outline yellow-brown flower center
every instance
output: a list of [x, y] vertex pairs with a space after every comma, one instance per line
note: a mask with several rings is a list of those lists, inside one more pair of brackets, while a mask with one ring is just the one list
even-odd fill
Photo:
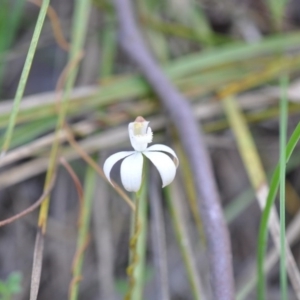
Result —
[[141, 122], [136, 122], [135, 120], [133, 128], [134, 134], [136, 136], [142, 135], [143, 123]]

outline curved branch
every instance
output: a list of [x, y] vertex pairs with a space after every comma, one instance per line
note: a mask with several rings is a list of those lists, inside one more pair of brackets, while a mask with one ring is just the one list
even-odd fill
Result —
[[54, 175], [51, 182], [49, 186], [35, 203], [26, 209], [19, 213], [11, 217], [4, 220], [0, 221], [0, 227], [7, 225], [13, 222], [30, 213], [40, 206], [49, 194], [54, 186], [56, 176]]
[[214, 299], [219, 300], [230, 300], [234, 299], [234, 290], [233, 275], [231, 257], [231, 249], [227, 227], [224, 218], [208, 152], [205, 146], [201, 127], [197, 122], [189, 103], [184, 97], [172, 84], [165, 75], [145, 45], [142, 37], [134, 18], [132, 5], [130, 0], [114, 0], [114, 2], [119, 21], [120, 41], [123, 48], [131, 59], [137, 64], [141, 71], [163, 103], [177, 129], [189, 160], [190, 165], [193, 173], [196, 189], [198, 196], [198, 202], [206, 236], [210, 263], [211, 277], [211, 281]]

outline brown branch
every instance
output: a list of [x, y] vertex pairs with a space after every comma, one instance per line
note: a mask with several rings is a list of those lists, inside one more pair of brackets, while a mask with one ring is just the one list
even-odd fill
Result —
[[72, 273], [74, 273], [75, 266], [77, 265], [80, 257], [85, 251], [87, 248], [91, 240], [91, 236], [89, 235], [88, 235], [85, 240], [83, 244], [82, 244], [80, 248], [78, 248], [74, 256], [72, 264], [72, 268], [71, 269]]
[[83, 213], [83, 209], [84, 195], [83, 188], [79, 179], [77, 175], [71, 166], [68, 162], [64, 157], [60, 157], [60, 162], [65, 168], [69, 174], [73, 181], [78, 195], [79, 203], [79, 209], [78, 224], [79, 227], [82, 222]]
[[74, 289], [75, 284], [81, 281], [83, 277], [81, 275], [79, 276], [75, 276], [74, 272], [75, 268], [78, 263], [81, 256], [85, 251], [89, 244], [91, 240], [91, 237], [92, 236], [88, 235], [85, 240], [83, 244], [81, 246], [75, 253], [72, 264], [72, 267], [71, 272], [72, 270], [73, 277], [70, 283], [69, 290], [69, 295], [70, 297], [73, 287]]
[[49, 194], [51, 191], [54, 185], [56, 176], [54, 175], [50, 184], [47, 190], [45, 190], [45, 191], [35, 203], [26, 209], [19, 213], [13, 216], [2, 221], [0, 221], [0, 227], [7, 225], [13, 222], [30, 213], [40, 206]]
[[69, 174], [73, 181], [75, 185], [77, 192], [80, 204], [81, 207], [83, 203], [83, 190], [82, 186], [78, 177], [74, 171], [73, 169], [65, 158], [66, 157], [60, 157], [59, 161], [65, 168]]
[[[57, 43], [63, 50], [68, 51], [69, 51], [70, 46], [68, 42], [64, 37], [59, 18], [56, 12], [51, 5], [48, 6], [47, 15], [51, 23], [52, 28], [54, 37]], [[30, 2], [40, 7], [41, 7], [42, 3], [42, 1], [40, 0], [28, 0], [28, 2]]]
[[81, 281], [83, 278], [82, 276], [76, 276], [78, 277], [73, 277], [70, 284], [69, 289], [69, 298], [71, 294], [71, 292], [72, 290], [74, 285]]
[[234, 299], [234, 286], [231, 256], [231, 249], [228, 232], [220, 204], [220, 200], [215, 181], [208, 152], [205, 146], [201, 126], [197, 122], [190, 105], [183, 95], [176, 89], [165, 75], [149, 51], [146, 47], [140, 32], [134, 18], [132, 4], [130, 0], [114, 0], [116, 10], [119, 22], [120, 38], [121, 45], [128, 55], [138, 66], [145, 77], [161, 100], [177, 129], [181, 139], [190, 163], [194, 178], [195, 185], [198, 196], [198, 202], [206, 236], [208, 250], [210, 262], [211, 280], [214, 299], [219, 300], [230, 300]]

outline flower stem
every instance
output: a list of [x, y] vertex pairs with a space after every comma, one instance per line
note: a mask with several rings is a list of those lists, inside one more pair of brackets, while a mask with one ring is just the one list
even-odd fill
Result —
[[144, 167], [143, 174], [143, 178], [142, 185], [140, 189], [136, 194], [135, 204], [137, 209], [133, 213], [132, 227], [130, 241], [130, 263], [127, 269], [127, 273], [129, 277], [129, 289], [127, 294], [125, 298], [127, 300], [139, 300], [143, 298], [142, 294], [143, 294], [145, 263], [146, 242], [147, 222], [147, 205], [146, 198], [147, 186], [146, 173], [147, 167]]

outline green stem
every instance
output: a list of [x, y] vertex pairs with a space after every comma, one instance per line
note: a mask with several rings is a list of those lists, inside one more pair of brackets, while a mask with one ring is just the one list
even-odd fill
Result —
[[146, 243], [147, 221], [147, 204], [146, 200], [147, 184], [146, 167], [144, 167], [142, 187], [140, 189], [136, 194], [136, 202], [135, 200], [136, 209], [133, 215], [132, 228], [131, 232], [130, 245], [130, 263], [127, 269], [127, 271], [129, 278], [129, 289], [127, 294], [125, 298], [127, 300], [139, 300], [143, 299], [143, 292], [145, 273], [145, 263]]
[[193, 299], [197, 300], [201, 300], [202, 283], [196, 267], [196, 262], [195, 257], [192, 251], [189, 237], [184, 218], [183, 213], [183, 207], [181, 204], [180, 192], [181, 191], [177, 190], [176, 183], [172, 183], [174, 184], [164, 188], [164, 192], [167, 202], [170, 214], [172, 219], [178, 245], [179, 245], [181, 253], [187, 274], [188, 279], [193, 297]]
[[[263, 212], [260, 224], [258, 240], [257, 259], [257, 271], [258, 281], [257, 279], [258, 287], [258, 299], [265, 300], [265, 288], [264, 265], [264, 257], [265, 255], [268, 236], [268, 224], [271, 211], [277, 192], [279, 184], [280, 178], [280, 165], [278, 164], [273, 174], [270, 186], [270, 188], [265, 208]], [[287, 144], [286, 149], [285, 161], [288, 162], [297, 144], [300, 139], [300, 123], [298, 123]]]
[[105, 15], [105, 19], [106, 23], [104, 29], [102, 33], [102, 49], [101, 62], [100, 77], [101, 79], [106, 78], [107, 78], [112, 75], [114, 66], [117, 46], [116, 40], [117, 42], [117, 35], [114, 16], [113, 16], [109, 13]]
[[286, 144], [287, 122], [287, 96], [288, 76], [281, 76], [280, 79], [281, 94], [280, 107], [280, 277], [281, 295], [281, 299], [284, 300], [288, 299], [287, 294], [287, 283], [286, 260], [286, 249], [285, 245], [286, 241], [285, 224], [285, 185], [286, 167], [286, 163], [285, 159], [286, 155]]
[[70, 290], [70, 295], [69, 299], [74, 300], [78, 299], [79, 283], [82, 276], [82, 269], [84, 257], [84, 253], [86, 248], [88, 244], [89, 236], [89, 231], [91, 215], [93, 197], [96, 185], [96, 173], [92, 167], [87, 167], [85, 179], [85, 183], [84, 198], [83, 205], [80, 214], [79, 224], [79, 228], [76, 251], [74, 267], [73, 268], [73, 277], [72, 284]]
[[50, 0], [44, 0], [42, 4], [31, 42], [22, 72], [21, 77], [19, 82], [14, 100], [12, 112], [11, 111], [8, 127], [6, 131], [5, 136], [4, 142], [2, 148], [2, 155], [4, 155], [9, 148], [11, 139], [12, 139], [13, 131], [15, 126], [16, 120], [19, 110], [20, 103], [23, 96], [29, 73], [35, 53], [37, 45], [48, 8]]

